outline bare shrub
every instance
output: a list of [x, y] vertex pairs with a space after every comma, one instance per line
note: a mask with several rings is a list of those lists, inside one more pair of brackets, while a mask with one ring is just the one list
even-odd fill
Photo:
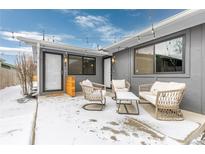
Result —
[[17, 74], [22, 90], [23, 94], [25, 95], [29, 95], [31, 91], [33, 86], [32, 83], [32, 79], [35, 72], [35, 68], [36, 68], [32, 58], [31, 56], [27, 56], [23, 53], [24, 54], [19, 54], [16, 59], [16, 66]]

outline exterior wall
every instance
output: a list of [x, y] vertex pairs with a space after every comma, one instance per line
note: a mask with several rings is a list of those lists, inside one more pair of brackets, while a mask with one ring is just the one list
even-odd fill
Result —
[[125, 50], [122, 52], [118, 52], [120, 53], [115, 55], [116, 59], [115, 65], [114, 63], [112, 66], [112, 79], [123, 79], [130, 80], [130, 64], [129, 66], [130, 62], [129, 64], [130, 60], [130, 54], [129, 49]]
[[138, 95], [138, 88], [139, 84], [152, 83], [157, 80], [162, 81], [169, 81], [182, 82], [186, 83], [187, 88], [186, 89], [185, 96], [182, 103], [182, 108], [192, 111], [205, 114], [205, 24], [204, 24], [186, 30], [182, 32], [175, 33], [173, 36], [182, 33], [184, 33], [186, 37], [185, 48], [186, 48], [185, 53], [185, 74], [166, 74], [162, 75], [158, 74], [150, 75], [134, 75], [134, 49], [139, 46], [134, 47], [115, 53], [116, 61], [112, 68], [112, 73], [113, 79], [120, 79], [124, 78], [131, 82], [131, 91]]
[[201, 55], [202, 61], [202, 66], [201, 64], [202, 68], [202, 78], [201, 76], [202, 84], [202, 89], [201, 93], [202, 97], [202, 113], [204, 113], [205, 115], [205, 24], [203, 24], [202, 31], [202, 57]]
[[[96, 57], [96, 75], [75, 75], [76, 79], [76, 91], [81, 91], [81, 86], [80, 88], [79, 82], [85, 79], [88, 79], [92, 81], [93, 82], [102, 83], [102, 75], [103, 77], [102, 70], [102, 57]], [[57, 53], [55, 52], [62, 53], [66, 58], [66, 53], [63, 51], [58, 51], [51, 49], [41, 49], [40, 52], [39, 60], [40, 62], [40, 70], [39, 91], [40, 95], [43, 94], [50, 93], [48, 92], [43, 92], [43, 54], [44, 50], [49, 51], [47, 52], [52, 52]], [[65, 62], [63, 67], [64, 71], [64, 81], [63, 92], [65, 92], [65, 81], [67, 76], [68, 68], [68, 67], [66, 63]], [[72, 55], [74, 55], [73, 52]], [[92, 57], [91, 55], [90, 57]]]

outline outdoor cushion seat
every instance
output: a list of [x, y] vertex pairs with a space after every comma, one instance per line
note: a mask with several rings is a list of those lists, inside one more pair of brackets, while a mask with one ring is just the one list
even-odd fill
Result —
[[[85, 81], [80, 82], [80, 84], [82, 88], [83, 94], [85, 99], [92, 102], [96, 102], [94, 103], [88, 103], [83, 106], [84, 109], [92, 111], [102, 111], [105, 106], [106, 102], [106, 86], [101, 84], [92, 82], [87, 79], [88, 80], [83, 80]], [[87, 107], [91, 105], [92, 107], [92, 105], [96, 105], [101, 108], [97, 109], [99, 108], [95, 109], [88, 109]]]
[[139, 92], [139, 96], [148, 101], [154, 105], [156, 104], [156, 94], [155, 96], [152, 92], [148, 92], [144, 91], [145, 92]]
[[94, 93], [90, 94], [96, 97], [101, 97], [101, 91], [102, 93], [102, 97], [104, 98], [106, 94], [106, 90], [97, 90], [93, 91], [93, 92]]
[[116, 92], [128, 92], [130, 89], [130, 83], [127, 81], [123, 79], [124, 80], [112, 80], [112, 92], [114, 93], [115, 97], [113, 97], [114, 100], [116, 96]]
[[156, 118], [160, 120], [184, 120], [183, 115], [179, 107], [180, 103], [182, 102], [182, 98], [183, 98], [186, 85], [185, 83], [167, 82], [161, 82], [157, 81], [153, 84], [148, 84], [140, 85], [139, 88], [139, 96], [142, 98], [146, 101], [154, 105], [156, 108], [155, 115], [156, 113]]
[[159, 91], [163, 91], [168, 90], [169, 86], [169, 83], [167, 82], [162, 82], [156, 81], [152, 86], [150, 90], [154, 95], [157, 95], [158, 90]]
[[91, 81], [87, 79], [82, 81], [82, 85], [93, 87], [93, 85]]
[[116, 90], [117, 89], [125, 88], [126, 87], [125, 80], [114, 80], [112, 81], [115, 86]]

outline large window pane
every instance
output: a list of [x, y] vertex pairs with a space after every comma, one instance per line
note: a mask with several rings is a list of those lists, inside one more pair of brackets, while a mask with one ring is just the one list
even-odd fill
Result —
[[137, 49], [135, 52], [135, 74], [151, 74], [155, 73], [153, 71], [154, 66], [153, 68], [153, 56], [154, 46], [148, 46], [148, 47]]
[[183, 37], [179, 37], [179, 38], [174, 39], [160, 43], [156, 44], [155, 47], [156, 65], [156, 72], [182, 72], [183, 67], [182, 69], [183, 51]]
[[69, 63], [68, 69], [68, 73], [71, 74], [76, 75], [74, 74], [78, 75], [76, 74], [82, 74], [82, 57], [78, 56], [69, 55], [68, 65]]
[[90, 75], [95, 74], [95, 58], [85, 57], [83, 59], [83, 73], [86, 74]]

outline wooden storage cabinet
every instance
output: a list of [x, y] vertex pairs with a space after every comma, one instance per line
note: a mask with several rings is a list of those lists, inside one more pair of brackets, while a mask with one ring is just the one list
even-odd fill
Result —
[[66, 83], [66, 93], [71, 96], [74, 97], [76, 95], [75, 92], [75, 76], [67, 76]]

